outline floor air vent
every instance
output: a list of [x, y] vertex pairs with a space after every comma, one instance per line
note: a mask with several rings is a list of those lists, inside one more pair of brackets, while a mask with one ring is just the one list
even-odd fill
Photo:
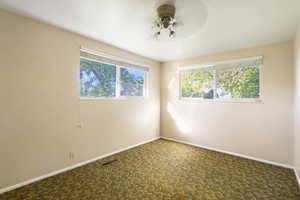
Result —
[[117, 159], [116, 159], [109, 161], [102, 164], [102, 166], [112, 165], [111, 164], [118, 161]]

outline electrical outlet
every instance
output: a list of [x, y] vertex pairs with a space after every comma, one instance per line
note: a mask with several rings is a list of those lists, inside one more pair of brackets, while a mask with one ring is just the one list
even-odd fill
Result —
[[69, 152], [69, 159], [72, 160], [74, 159], [74, 153], [73, 152]]
[[82, 122], [78, 122], [76, 125], [76, 127], [80, 128], [84, 127], [83, 126]]

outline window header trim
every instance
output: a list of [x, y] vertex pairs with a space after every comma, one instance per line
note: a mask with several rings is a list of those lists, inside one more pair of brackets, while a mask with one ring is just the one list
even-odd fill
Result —
[[122, 58], [117, 57], [103, 53], [97, 51], [91, 50], [84, 48], [80, 48], [80, 57], [89, 59], [105, 63], [108, 63], [124, 67], [131, 68], [148, 72], [149, 71], [149, 67], [146, 65], [126, 60]]
[[217, 62], [210, 64], [202, 64], [204, 65], [199, 64], [188, 66], [182, 66], [178, 68], [178, 71], [181, 72], [189, 72], [206, 70], [208, 68], [220, 69], [224, 69], [238, 67], [248, 66], [260, 64], [260, 65], [264, 63], [263, 62], [264, 57], [262, 56], [258, 56], [256, 57], [251, 57], [239, 59], [225, 61]]

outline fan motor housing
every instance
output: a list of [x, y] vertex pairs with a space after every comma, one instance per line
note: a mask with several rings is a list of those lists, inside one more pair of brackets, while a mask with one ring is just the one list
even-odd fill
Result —
[[158, 15], [161, 20], [163, 24], [164, 28], [168, 28], [170, 24], [170, 22], [174, 19], [175, 15], [175, 6], [170, 4], [166, 4], [159, 6], [157, 9]]
[[161, 18], [169, 17], [174, 18], [175, 16], [175, 6], [170, 4], [166, 4], [162, 5], [157, 8], [158, 16]]

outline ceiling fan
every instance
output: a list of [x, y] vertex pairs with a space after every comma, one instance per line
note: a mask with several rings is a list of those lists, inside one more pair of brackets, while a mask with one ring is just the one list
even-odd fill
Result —
[[159, 6], [156, 11], [157, 11], [157, 16], [155, 20], [154, 19], [155, 32], [154, 36], [158, 39], [158, 38], [163, 32], [167, 32], [169, 38], [173, 38], [175, 36], [176, 32], [176, 27], [177, 27], [184, 24], [182, 23], [177, 21], [176, 16], [176, 8], [174, 2], [168, 2]]

